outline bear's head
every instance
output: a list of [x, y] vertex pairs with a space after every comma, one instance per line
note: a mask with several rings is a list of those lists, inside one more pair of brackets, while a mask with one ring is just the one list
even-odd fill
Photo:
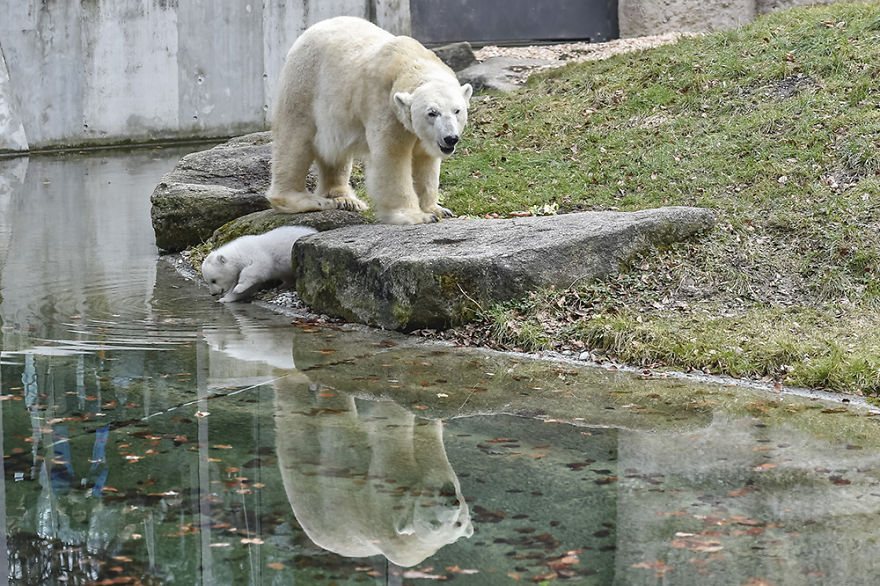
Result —
[[469, 83], [461, 86], [457, 84], [451, 85], [445, 80], [435, 80], [422, 84], [411, 93], [399, 92], [394, 94], [393, 99], [398, 118], [405, 127], [416, 135], [421, 142], [423, 148], [430, 156], [447, 157], [453, 153], [467, 122], [467, 110], [473, 90]]
[[239, 273], [238, 268], [231, 263], [228, 258], [218, 251], [214, 251], [206, 257], [202, 264], [201, 270], [204, 278], [208, 285], [209, 290], [212, 295], [220, 295], [224, 294], [235, 287], [238, 281]]

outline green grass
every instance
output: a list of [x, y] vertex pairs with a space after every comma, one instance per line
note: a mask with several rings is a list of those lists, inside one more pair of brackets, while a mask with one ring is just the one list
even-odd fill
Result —
[[718, 210], [718, 226], [704, 237], [638, 258], [619, 278], [566, 291], [542, 291], [525, 300], [486, 310], [481, 329], [495, 346], [526, 349], [593, 349], [628, 363], [768, 378], [794, 384], [871, 395], [880, 392], [880, 183], [880, 2], [797, 9], [771, 15], [741, 29], [681, 40], [676, 44], [596, 62], [577, 64], [532, 77], [526, 87], [512, 95], [477, 98], [472, 108], [463, 154], [444, 163], [442, 182], [446, 204], [460, 214], [503, 214], [553, 203], [561, 213], [583, 210], [634, 210], [666, 205], [697, 205]]

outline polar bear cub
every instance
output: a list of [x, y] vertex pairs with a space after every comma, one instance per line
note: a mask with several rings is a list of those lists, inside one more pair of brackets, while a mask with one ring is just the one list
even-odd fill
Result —
[[259, 235], [249, 235], [240, 237], [222, 246], [208, 255], [202, 263], [202, 273], [212, 295], [222, 295], [220, 302], [232, 302], [246, 299], [258, 290], [259, 286], [269, 281], [281, 280], [284, 285], [291, 286], [293, 278], [292, 251], [294, 243], [301, 237], [315, 233], [313, 228], [298, 226], [284, 226]]
[[[432, 52], [410, 37], [393, 35], [364, 20], [352, 17], [336, 17], [311, 26], [292, 45], [281, 74], [273, 121], [272, 183], [266, 196], [276, 210], [293, 213], [338, 208], [361, 211], [367, 208], [348, 185], [354, 156], [366, 159], [366, 189], [380, 221], [393, 224], [431, 223], [454, 214], [438, 204], [440, 161], [453, 153], [467, 122], [467, 110], [472, 93], [470, 84], [460, 85], [453, 71]], [[307, 192], [306, 176], [314, 161], [319, 179], [314, 194]]]

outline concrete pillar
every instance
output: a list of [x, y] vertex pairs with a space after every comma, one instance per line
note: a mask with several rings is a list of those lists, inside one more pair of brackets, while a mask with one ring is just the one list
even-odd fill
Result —
[[374, 4], [374, 9], [375, 23], [382, 28], [396, 35], [411, 35], [411, 21], [410, 4], [409, 0], [371, 0]]
[[27, 138], [15, 101], [3, 52], [2, 45], [0, 45], [0, 153], [7, 152], [22, 152], [28, 150]]

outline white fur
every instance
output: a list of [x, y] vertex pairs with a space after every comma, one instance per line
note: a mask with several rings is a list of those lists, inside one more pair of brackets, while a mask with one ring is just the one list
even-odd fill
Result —
[[[352, 158], [365, 155], [367, 164], [367, 192], [381, 221], [394, 224], [430, 223], [453, 214], [438, 204], [440, 160], [450, 155], [467, 122], [467, 109], [472, 92], [470, 84], [459, 85], [454, 73], [437, 56], [410, 37], [395, 36], [360, 18], [339, 17], [319, 22], [304, 32], [289, 50], [280, 80], [273, 121], [272, 183], [267, 196], [273, 207], [283, 212], [299, 212], [338, 208], [360, 211], [367, 208], [349, 186]], [[314, 160], [319, 182], [314, 195], [306, 190], [306, 175]]]
[[301, 373], [295, 372], [276, 383], [275, 406], [276, 451], [282, 481], [297, 522], [316, 545], [345, 557], [365, 557], [381, 554], [394, 564], [407, 567], [419, 564], [446, 545], [471, 536], [474, 531], [468, 506], [462, 494], [459, 480], [447, 457], [443, 441], [442, 421], [420, 419], [393, 401], [360, 399], [338, 391], [331, 397], [319, 397], [312, 382]]
[[202, 273], [212, 295], [222, 295], [220, 302], [240, 301], [247, 298], [257, 291], [260, 285], [273, 280], [281, 280], [284, 285], [291, 286], [293, 277], [293, 269], [291, 256], [294, 242], [304, 236], [315, 233], [315, 229], [299, 226], [284, 226], [259, 235], [242, 236], [228, 243], [209, 254], [202, 263]]

